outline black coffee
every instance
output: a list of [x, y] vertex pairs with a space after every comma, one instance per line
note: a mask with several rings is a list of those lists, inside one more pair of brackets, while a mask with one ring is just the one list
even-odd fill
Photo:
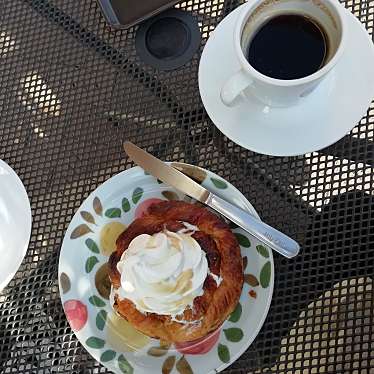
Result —
[[260, 28], [255, 35], [250, 44], [247, 58], [250, 64], [258, 71], [267, 76], [278, 79], [286, 80], [302, 78], [312, 74], [319, 70], [324, 65], [328, 52], [327, 37], [322, 28], [313, 20], [305, 16], [289, 14], [277, 16], [271, 19]]

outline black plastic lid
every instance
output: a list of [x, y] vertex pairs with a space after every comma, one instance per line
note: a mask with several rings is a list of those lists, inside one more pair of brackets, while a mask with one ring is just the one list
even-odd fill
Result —
[[177, 9], [173, 9], [164, 12], [148, 20], [141, 24], [137, 32], [136, 39], [136, 49], [139, 56], [144, 62], [160, 70], [173, 70], [178, 68], [190, 61], [200, 45], [201, 35], [197, 19], [187, 12]]

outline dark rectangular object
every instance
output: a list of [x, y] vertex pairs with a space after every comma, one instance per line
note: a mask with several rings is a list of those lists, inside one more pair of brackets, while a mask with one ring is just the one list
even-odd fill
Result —
[[126, 29], [151, 17], [171, 7], [181, 0], [103, 0], [98, 0], [105, 17], [107, 21], [112, 27], [120, 29]]

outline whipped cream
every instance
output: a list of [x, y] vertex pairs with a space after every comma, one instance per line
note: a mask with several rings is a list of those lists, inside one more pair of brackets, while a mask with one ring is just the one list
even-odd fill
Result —
[[137, 309], [143, 313], [156, 313], [160, 315], [169, 315], [174, 317], [184, 312], [188, 307], [192, 307], [194, 298], [203, 294], [203, 285], [209, 271], [205, 253], [195, 239], [190, 236], [198, 228], [185, 224], [185, 228], [176, 233], [167, 230], [153, 235], [142, 234], [132, 240], [128, 248], [123, 254], [117, 265], [118, 270], [121, 275], [121, 286], [118, 291], [119, 299], [129, 299], [135, 304]]

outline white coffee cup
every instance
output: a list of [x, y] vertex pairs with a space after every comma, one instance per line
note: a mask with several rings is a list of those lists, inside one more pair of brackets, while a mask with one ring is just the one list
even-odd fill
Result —
[[[221, 97], [223, 103], [228, 106], [238, 105], [243, 100], [248, 100], [250, 95], [254, 95], [259, 100], [269, 106], [280, 107], [285, 107], [297, 104], [305, 97], [309, 95], [326, 76], [340, 59], [344, 51], [346, 40], [346, 11], [337, 0], [254, 0], [247, 4], [239, 16], [234, 32], [233, 40], [236, 57], [240, 63], [241, 68], [222, 86]], [[319, 23], [327, 35], [329, 52], [325, 64], [316, 72], [303, 78], [288, 80], [277, 79], [264, 75], [251, 66], [246, 57], [251, 41], [259, 29], [269, 20], [274, 17], [283, 14], [298, 14], [309, 17]]]

